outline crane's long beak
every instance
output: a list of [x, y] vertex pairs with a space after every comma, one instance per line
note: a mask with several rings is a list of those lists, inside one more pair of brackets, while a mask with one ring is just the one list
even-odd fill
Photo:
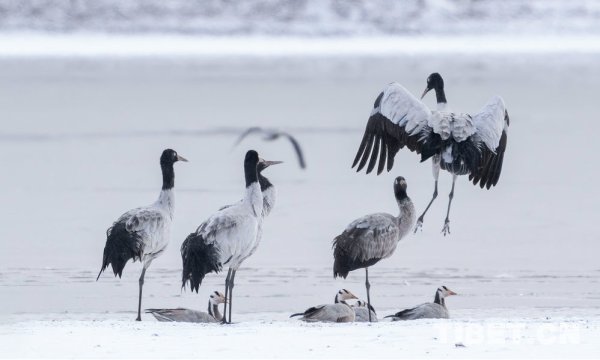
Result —
[[449, 289], [448, 290], [448, 296], [453, 295], [459, 295], [453, 291]]
[[177, 155], [177, 160], [179, 161], [188, 162], [188, 160], [183, 157], [179, 155]]
[[269, 167], [269, 166], [283, 163], [283, 161], [272, 161], [264, 160], [265, 167]]
[[423, 97], [433, 88], [426, 87], [423, 93], [422, 94], [421, 99], [425, 98]]

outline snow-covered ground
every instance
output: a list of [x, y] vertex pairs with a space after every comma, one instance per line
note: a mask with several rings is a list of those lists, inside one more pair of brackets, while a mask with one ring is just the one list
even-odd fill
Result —
[[[578, 316], [543, 318], [514, 318], [509, 320], [496, 314], [487, 319], [465, 320], [420, 320], [409, 323], [304, 324], [286, 318], [287, 314], [269, 313], [252, 316], [240, 316], [240, 322], [232, 325], [215, 325], [147, 322], [137, 323], [121, 315], [88, 316], [63, 321], [49, 320], [33, 320], [10, 325], [0, 325], [3, 356], [44, 357], [57, 355], [68, 358], [112, 357], [151, 358], [402, 358], [410, 357], [453, 358], [501, 358], [520, 356], [531, 358], [591, 358], [599, 355], [598, 334], [600, 330], [600, 318], [597, 313], [591, 319], [589, 313]], [[59, 318], [61, 314], [52, 314]]]
[[[595, 225], [600, 215], [597, 186], [599, 152], [596, 89], [600, 74], [597, 52], [514, 51], [506, 53], [402, 52], [372, 56], [360, 52], [340, 57], [325, 53], [308, 57], [183, 56], [89, 57], [6, 56], [0, 58], [0, 162], [4, 166], [0, 176], [0, 300], [0, 356], [64, 357], [372, 357], [426, 356], [437, 357], [588, 357], [599, 356], [600, 298], [599, 238]], [[432, 299], [436, 287], [444, 284], [462, 295], [447, 300], [453, 320], [347, 325], [307, 325], [288, 319], [289, 314], [332, 300], [336, 289], [347, 288], [364, 298], [364, 272], [353, 272], [348, 280], [332, 279], [331, 241], [353, 218], [375, 211], [396, 212], [392, 191], [393, 177], [406, 176], [409, 194], [420, 211], [430, 198], [433, 185], [429, 164], [419, 164], [417, 155], [400, 151], [393, 171], [378, 177], [355, 173], [350, 167], [374, 98], [385, 84], [395, 79], [417, 94], [423, 90], [426, 76], [435, 70], [443, 73], [452, 109], [475, 112], [494, 93], [504, 96], [512, 120], [503, 174], [497, 187], [487, 192], [474, 187], [463, 178], [458, 182], [451, 217], [451, 236], [440, 236], [451, 178], [442, 173], [440, 195], [425, 221], [423, 232], [406, 237], [393, 257], [375, 266], [371, 273], [373, 303], [381, 316]], [[126, 209], [154, 201], [160, 186], [158, 156], [164, 147], [173, 147], [191, 162], [176, 165], [177, 208], [171, 247], [148, 270], [143, 307], [206, 307], [208, 292], [223, 288], [224, 274], [208, 276], [198, 295], [180, 290], [180, 245], [187, 234], [218, 207], [239, 199], [243, 190], [242, 159], [247, 148], [256, 148], [266, 159], [285, 160], [286, 164], [269, 169], [267, 174], [279, 191], [279, 201], [265, 225], [262, 246], [237, 274], [234, 326], [201, 326], [157, 323], [147, 316], [141, 324], [133, 322], [140, 264], [128, 264], [121, 281], [106, 273], [96, 283], [107, 226]], [[230, 145], [244, 128], [257, 125], [283, 128], [297, 136], [306, 153], [308, 170], [299, 170], [291, 147], [285, 142], [265, 143], [253, 138], [233, 150]], [[433, 95], [425, 99], [433, 106]]]

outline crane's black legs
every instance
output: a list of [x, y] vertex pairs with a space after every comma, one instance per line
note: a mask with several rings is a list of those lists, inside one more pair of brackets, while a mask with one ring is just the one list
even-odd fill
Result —
[[234, 280], [236, 272], [236, 270], [234, 269], [231, 274], [229, 290], [229, 312], [228, 323], [232, 324], [232, 302], [233, 294], [232, 296], [234, 285]]
[[139, 290], [138, 309], [138, 314], [136, 320], [137, 321], [141, 321], [141, 310], [142, 294], [142, 290], [144, 282], [145, 273], [146, 271], [146, 267], [143, 267], [143, 269], [141, 275], [139, 279]]
[[434, 191], [432, 198], [424, 211], [418, 219], [415, 227], [414, 232], [415, 233], [422, 228], [424, 217], [430, 207], [434, 201], [437, 197], [438, 193], [438, 183], [440, 167], [439, 161], [434, 157], [432, 160], [432, 167], [433, 175], [435, 180]]
[[371, 313], [370, 308], [371, 310], [370, 295], [370, 284], [368, 278], [368, 267], [365, 268], [366, 276], [366, 280], [365, 284], [367, 292], [367, 300], [368, 306], [367, 308], [369, 316], [369, 322], [373, 321], [372, 320], [371, 317]]
[[[230, 279], [232, 271], [232, 269], [230, 268], [227, 275], [225, 282], [225, 297], [226, 299], [230, 299], [229, 290]], [[224, 305], [224, 311], [223, 315], [222, 324], [226, 324], [227, 322], [227, 308], [228, 302], [226, 301]]]
[[422, 227], [423, 223], [424, 217], [426, 213], [434, 201], [437, 197], [438, 193], [438, 180], [435, 180], [435, 184], [434, 191], [432, 198], [424, 211], [418, 219], [414, 231], [415, 234]]
[[452, 200], [454, 196], [455, 180], [456, 182], [457, 175], [453, 174], [453, 179], [451, 191], [449, 195], [449, 201], [448, 205], [447, 214], [442, 232], [445, 236], [450, 233], [449, 224], [450, 220], [449, 219], [449, 214], [451, 206]]

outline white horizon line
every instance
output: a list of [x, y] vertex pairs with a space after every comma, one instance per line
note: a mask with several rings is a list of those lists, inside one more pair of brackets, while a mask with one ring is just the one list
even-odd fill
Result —
[[301, 57], [338, 56], [379, 56], [449, 54], [480, 55], [546, 54], [600, 54], [600, 35], [560, 35], [556, 36], [526, 35], [521, 36], [512, 34], [503, 35], [397, 36], [322, 37], [230, 36], [209, 36], [158, 34], [112, 34], [90, 33], [55, 34], [24, 32], [0, 33], [0, 57], [138, 57], [183, 56], [198, 57], [241, 56], [297, 56]]

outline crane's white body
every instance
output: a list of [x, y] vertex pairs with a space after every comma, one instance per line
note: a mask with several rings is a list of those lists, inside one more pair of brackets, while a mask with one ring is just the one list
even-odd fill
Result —
[[148, 206], [136, 208], [129, 211], [119, 217], [118, 222], [124, 222], [128, 232], [136, 232], [142, 240], [142, 246], [143, 252], [141, 261], [146, 269], [154, 259], [165, 250], [170, 241], [171, 230], [171, 226], [174, 214], [175, 198], [173, 188], [166, 190], [162, 190], [157, 201]]
[[502, 98], [494, 95], [483, 107], [479, 112], [472, 116], [465, 113], [457, 113], [449, 112], [446, 103], [439, 103], [436, 110], [431, 110], [401, 85], [397, 83], [391, 83], [384, 90], [379, 106], [373, 108], [371, 115], [380, 113], [398, 126], [403, 126], [408, 134], [414, 135], [420, 132], [427, 126], [444, 139], [452, 138], [458, 142], [464, 141], [474, 135], [474, 140], [483, 144], [493, 151], [498, 147], [502, 134], [507, 128], [505, 117], [506, 108]]
[[232, 268], [237, 270], [243, 261], [250, 256], [253, 250], [257, 247], [259, 240], [258, 236], [259, 227], [262, 221], [263, 213], [263, 204], [262, 193], [258, 182], [254, 182], [246, 188], [246, 193], [243, 200], [228, 207], [223, 208], [209, 218], [198, 228], [197, 232], [204, 240], [208, 244], [213, 244], [217, 247], [219, 256], [219, 262]]

